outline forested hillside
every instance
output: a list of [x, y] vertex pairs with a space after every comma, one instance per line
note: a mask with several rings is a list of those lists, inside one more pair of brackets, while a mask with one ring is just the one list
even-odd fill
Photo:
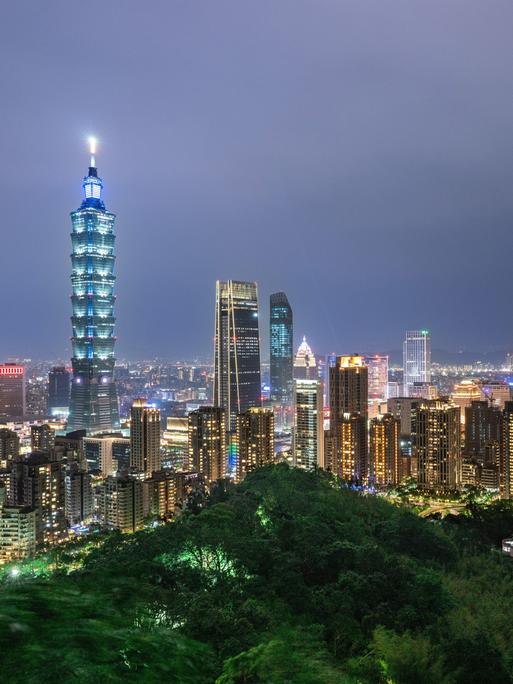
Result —
[[39, 682], [156, 682], [239, 684], [423, 683], [436, 684], [504, 682], [513, 681], [513, 562], [491, 546], [513, 522], [510, 504], [500, 504], [485, 512], [470, 509], [468, 520], [429, 521], [377, 497], [339, 488], [326, 474], [305, 472], [282, 465], [259, 469], [233, 490], [220, 487], [208, 501], [199, 501], [175, 523], [129, 536], [113, 534], [96, 547], [69, 547], [56, 570], [48, 578], [8, 574], [0, 588], [1, 680], [11, 684]]

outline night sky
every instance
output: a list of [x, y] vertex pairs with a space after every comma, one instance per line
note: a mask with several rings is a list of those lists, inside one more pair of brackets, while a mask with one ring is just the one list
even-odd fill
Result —
[[257, 280], [261, 291], [261, 339], [267, 343], [268, 295], [284, 289], [294, 310], [296, 342], [305, 334], [315, 351], [340, 353], [400, 349], [405, 328], [431, 328], [434, 348], [480, 350], [513, 348], [513, 286], [510, 265], [513, 248], [513, 5], [510, 0], [200, 0], [16, 1], [4, 5], [0, 24], [1, 164], [0, 361], [9, 357], [70, 357], [70, 212], [81, 203], [81, 182], [88, 165], [86, 138], [93, 133], [99, 138], [98, 169], [104, 180], [106, 207], [117, 214], [117, 358], [190, 358], [211, 353], [215, 278]]

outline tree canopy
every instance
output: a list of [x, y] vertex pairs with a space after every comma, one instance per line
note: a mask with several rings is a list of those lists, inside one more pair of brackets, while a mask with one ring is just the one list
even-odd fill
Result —
[[485, 511], [470, 508], [467, 520], [428, 521], [381, 498], [339, 487], [329, 474], [292, 469], [283, 464], [258, 469], [236, 487], [219, 487], [212, 497], [196, 504], [174, 523], [131, 535], [111, 534], [82, 551], [60, 552], [54, 571], [36, 579], [22, 572], [15, 578], [8, 572], [0, 588], [0, 637], [2, 648], [2, 678], [14, 684], [60, 680], [64, 682], [161, 682], [237, 684], [340, 683], [451, 684], [513, 681], [513, 562], [491, 546], [506, 529], [513, 531], [513, 512], [509, 504], [492, 505]]

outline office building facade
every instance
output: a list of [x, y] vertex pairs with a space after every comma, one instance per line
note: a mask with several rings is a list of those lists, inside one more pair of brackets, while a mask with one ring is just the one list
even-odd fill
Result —
[[58, 366], [51, 369], [48, 375], [48, 393], [47, 414], [49, 418], [60, 419], [67, 419], [69, 415], [70, 393], [71, 373], [63, 366]]
[[368, 369], [368, 398], [371, 400], [384, 400], [388, 399], [388, 367], [389, 359], [387, 355], [379, 355], [374, 355], [365, 357], [365, 363]]
[[257, 284], [253, 282], [229, 281], [217, 281], [216, 288], [214, 351], [214, 405], [225, 410], [228, 430], [235, 430], [237, 414], [261, 405], [261, 382]]
[[423, 383], [427, 384], [431, 383], [431, 338], [428, 330], [415, 330], [411, 331], [407, 331], [403, 345], [403, 390], [404, 396], [409, 396], [414, 383]]
[[290, 406], [292, 400], [293, 366], [293, 313], [285, 293], [279, 292], [270, 295], [270, 373], [271, 401], [281, 405]]
[[23, 366], [13, 363], [0, 364], [0, 422], [7, 421], [23, 421], [26, 413], [25, 370]]
[[111, 475], [119, 471], [125, 471], [129, 469], [130, 465], [130, 438], [123, 437], [121, 433], [116, 433], [93, 437], [84, 437], [82, 441], [82, 446], [83, 456], [89, 472], [100, 473], [105, 476]]

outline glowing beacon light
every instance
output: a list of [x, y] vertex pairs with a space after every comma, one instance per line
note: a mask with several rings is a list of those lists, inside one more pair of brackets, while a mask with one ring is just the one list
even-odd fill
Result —
[[95, 158], [97, 143], [97, 139], [92, 136], [88, 137], [89, 149], [91, 157], [90, 167], [94, 168], [95, 166], [96, 168]]
[[89, 173], [84, 182], [84, 190], [86, 199], [93, 199], [101, 200], [102, 181], [97, 177], [96, 162], [95, 157], [97, 149], [97, 139], [91, 135], [88, 139], [89, 150], [90, 154], [90, 160]]

